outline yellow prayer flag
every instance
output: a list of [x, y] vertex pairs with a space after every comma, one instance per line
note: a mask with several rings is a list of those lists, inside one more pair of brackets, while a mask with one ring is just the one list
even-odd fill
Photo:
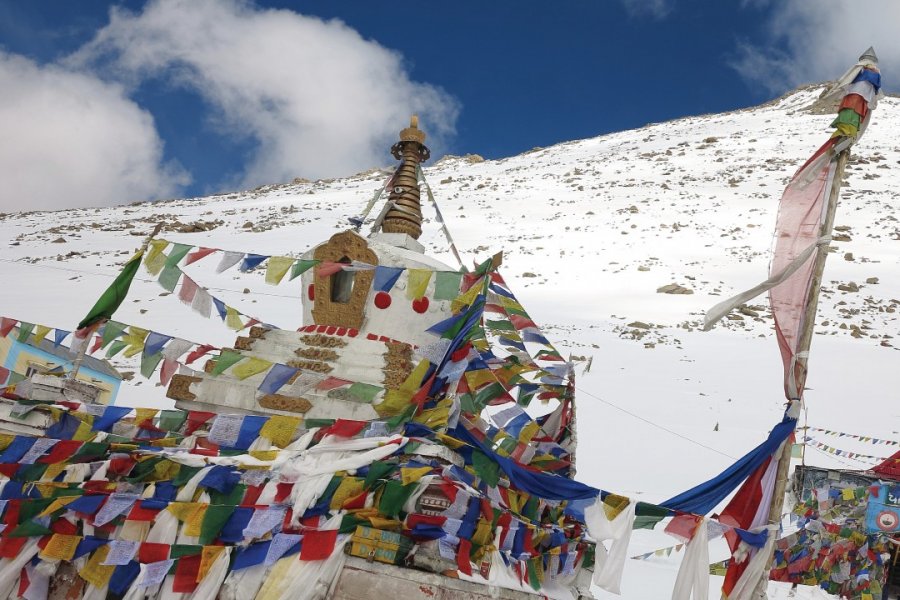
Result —
[[402, 529], [402, 522], [398, 520], [387, 519], [379, 516], [371, 516], [369, 520], [374, 528], [381, 530], [398, 530]]
[[204, 579], [212, 566], [225, 549], [225, 546], [204, 546], [201, 552], [201, 561], [196, 580], [198, 583]]
[[296, 260], [292, 257], [278, 256], [270, 256], [267, 262], [267, 267], [265, 277], [265, 282], [272, 285], [278, 285]]
[[603, 500], [603, 507], [607, 517], [611, 521], [615, 519], [631, 502], [629, 498], [614, 494], [608, 494]]
[[426, 360], [422, 360], [397, 390], [387, 390], [383, 401], [374, 407], [380, 416], [392, 416], [402, 413], [408, 406], [413, 396], [418, 390], [425, 375], [431, 363]]
[[535, 421], [531, 421], [525, 425], [520, 432], [518, 439], [520, 442], [527, 443], [537, 434], [541, 427]]
[[301, 417], [295, 417], [279, 415], [274, 415], [264, 424], [260, 431], [260, 436], [270, 440], [272, 444], [282, 449], [291, 443], [294, 434], [302, 421]]
[[272, 362], [262, 359], [254, 357], [250, 357], [238, 363], [231, 368], [231, 374], [240, 380], [246, 379], [252, 376], [266, 371], [272, 366]]
[[167, 481], [176, 478], [181, 468], [181, 464], [168, 460], [162, 460], [154, 466], [153, 481]]
[[67, 466], [64, 462], [62, 463], [49, 464], [44, 474], [44, 477], [49, 480], [55, 479], [59, 474], [63, 472]]
[[842, 491], [842, 499], [845, 500], [853, 500], [855, 497], [853, 488], [844, 488]]
[[96, 550], [85, 565], [79, 572], [79, 575], [86, 581], [97, 588], [104, 588], [108, 583], [116, 567], [115, 565], [104, 565], [102, 564], [106, 559], [109, 552], [109, 545], [103, 545]]
[[451, 302], [451, 308], [452, 312], [457, 313], [464, 307], [472, 304], [477, 296], [483, 291], [483, 278], [477, 282], [466, 292], [461, 295]]
[[194, 502], [173, 502], [168, 505], [167, 509], [180, 521], [184, 523], [182, 534], [199, 538], [201, 524], [208, 505]]
[[150, 241], [147, 253], [144, 258], [144, 263], [145, 267], [150, 274], [155, 276], [158, 275], [165, 265], [167, 256], [162, 253], [170, 242], [160, 239], [155, 239]]
[[443, 401], [433, 408], [425, 410], [415, 416], [414, 421], [422, 424], [432, 429], [439, 428], [448, 424], [449, 416], [452, 406], [452, 400]]
[[471, 390], [477, 390], [486, 385], [496, 382], [493, 372], [488, 368], [471, 371], [466, 371], [464, 375]]
[[52, 329], [52, 328], [42, 325], [36, 325], [31, 342], [32, 345], [39, 346], [41, 342]]
[[348, 476], [343, 478], [334, 493], [329, 505], [330, 509], [335, 510], [340, 510], [345, 502], [351, 499], [358, 497], [364, 490], [364, 479]]
[[466, 445], [465, 443], [461, 441], [446, 434], [440, 433], [435, 434], [439, 440], [445, 445], [452, 449], [456, 449]]
[[40, 557], [46, 559], [52, 559], [69, 561], [73, 559], [77, 547], [79, 543], [83, 538], [78, 535], [66, 535], [54, 533], [51, 537], [47, 544], [40, 553]]
[[63, 508], [68, 504], [78, 498], [80, 496], [65, 496], [57, 498], [40, 513], [39, 512], [38, 517], [43, 517], [52, 515], [55, 512]]
[[129, 326], [127, 335], [123, 336], [122, 341], [128, 345], [123, 353], [123, 357], [130, 358], [143, 351], [145, 340], [149, 333], [149, 330], [133, 326]]
[[72, 437], [73, 440], [78, 441], [90, 441], [95, 437], [95, 433], [92, 430], [93, 415], [84, 415], [82, 420]]
[[235, 331], [239, 331], [243, 328], [243, 324], [240, 318], [240, 313], [234, 308], [230, 306], [226, 306], [226, 314], [225, 323], [227, 327]]
[[252, 457], [262, 461], [273, 461], [277, 458], [278, 454], [278, 450], [252, 450], [247, 453]]
[[15, 436], [8, 434], [0, 434], [0, 450], [4, 450], [10, 445], [13, 440]]
[[407, 298], [412, 300], [420, 298], [424, 296], [431, 278], [433, 271], [425, 269], [407, 269], [407, 285], [406, 294]]
[[402, 467], [401, 470], [401, 481], [404, 486], [417, 481], [432, 471], [432, 467], [428, 466], [423, 467], [412, 468]]
[[136, 408], [135, 424], [140, 424], [147, 420], [152, 420], [156, 416], [160, 409], [150, 408]]
[[492, 539], [492, 533], [491, 522], [483, 518], [478, 521], [475, 531], [472, 536], [471, 541], [476, 544], [481, 545], [488, 544]]

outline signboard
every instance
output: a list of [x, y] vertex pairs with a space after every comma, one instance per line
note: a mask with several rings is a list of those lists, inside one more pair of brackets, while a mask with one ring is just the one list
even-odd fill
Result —
[[895, 533], [900, 532], [900, 485], [881, 484], [869, 488], [869, 500], [866, 515], [866, 528], [868, 533]]

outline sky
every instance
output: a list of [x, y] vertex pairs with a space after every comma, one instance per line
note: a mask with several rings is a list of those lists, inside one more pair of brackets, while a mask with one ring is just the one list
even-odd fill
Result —
[[900, 17], [897, 0], [868, 0], [864, 14], [849, 0], [561, 0], [500, 0], [388, 5], [363, 0], [327, 1], [157, 0], [120, 2], [49, 0], [0, 0], [0, 182], [0, 212], [123, 204], [136, 201], [205, 195], [306, 178], [339, 177], [394, 163], [388, 150], [411, 113], [418, 113], [434, 156], [472, 153], [496, 159], [570, 140], [586, 138], [684, 116], [726, 111], [758, 104], [802, 84], [837, 78], [871, 44], [878, 50], [887, 91], [900, 89], [900, 39], [893, 30]]

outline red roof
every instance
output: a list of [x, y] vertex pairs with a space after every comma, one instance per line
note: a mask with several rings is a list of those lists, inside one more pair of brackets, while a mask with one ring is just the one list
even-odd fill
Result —
[[883, 477], [900, 480], [900, 451], [899, 451], [877, 466], [876, 466], [871, 470]]

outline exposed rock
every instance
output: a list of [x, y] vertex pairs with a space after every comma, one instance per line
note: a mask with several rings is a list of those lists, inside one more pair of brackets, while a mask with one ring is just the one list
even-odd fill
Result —
[[694, 294], [693, 290], [675, 283], [671, 283], [663, 286], [657, 289], [657, 293], [674, 294], [681, 295]]
[[59, 238], [52, 240], [51, 244], [52, 243], [66, 243], [66, 241], [63, 237], [59, 237]]
[[651, 325], [644, 322], [639, 321], [635, 321], [633, 322], [628, 324], [628, 327], [643, 329], [650, 329]]
[[858, 292], [860, 288], [855, 282], [849, 282], [845, 284], [839, 284], [837, 287], [838, 290], [848, 292]]
[[869, 284], [878, 284], [879, 282], [879, 278], [877, 277], [871, 277], [866, 279], [866, 283]]

